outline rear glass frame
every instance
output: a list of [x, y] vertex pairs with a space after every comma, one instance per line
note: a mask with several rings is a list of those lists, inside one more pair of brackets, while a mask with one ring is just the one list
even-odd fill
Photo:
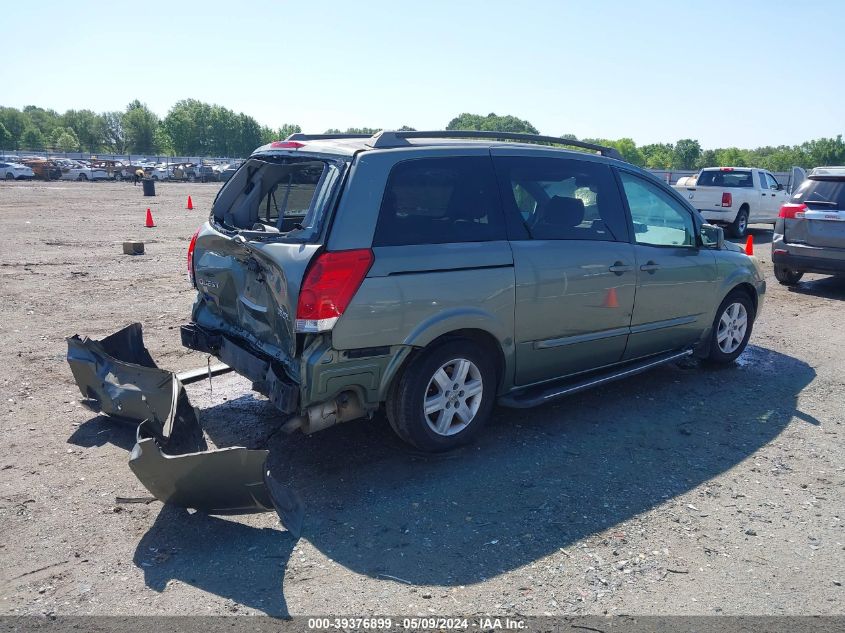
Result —
[[[255, 154], [243, 162], [219, 190], [213, 202], [209, 220], [216, 229], [230, 235], [239, 234], [250, 240], [263, 241], [277, 241], [295, 243], [319, 243], [323, 238], [346, 181], [352, 161], [352, 157], [332, 155], [296, 153], [296, 155], [286, 154]], [[294, 227], [288, 226], [285, 231], [278, 231], [276, 226], [266, 222], [260, 222], [266, 230], [255, 229], [255, 222], [252, 227], [240, 227], [225, 223], [225, 211], [217, 208], [229, 190], [243, 185], [241, 176], [243, 171], [257, 166], [272, 165], [290, 165], [321, 162], [324, 164], [323, 177], [330, 170], [334, 170], [335, 174], [330, 181], [324, 181], [322, 176], [315, 187], [311, 200], [312, 205], [316, 197], [322, 197], [319, 208], [315, 207], [313, 221], [309, 224]], [[267, 199], [267, 192], [259, 195], [257, 220], [268, 220], [262, 206]], [[307, 213], [288, 215], [289, 218], [308, 218]], [[277, 186], [283, 184], [280, 180]]]

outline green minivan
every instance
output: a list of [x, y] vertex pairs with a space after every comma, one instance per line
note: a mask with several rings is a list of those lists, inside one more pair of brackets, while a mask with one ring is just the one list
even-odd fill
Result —
[[528, 407], [693, 355], [726, 364], [743, 352], [762, 306], [766, 283], [758, 261], [731, 243], [668, 185], [620, 158], [613, 149], [564, 139], [498, 132], [383, 132], [370, 136], [296, 134], [257, 149], [220, 190], [210, 216], [191, 241], [188, 268], [198, 292], [190, 323], [182, 327], [183, 345], [215, 355], [247, 379], [287, 417], [286, 427], [311, 433], [340, 422], [371, 416], [383, 406], [396, 434], [422, 450], [442, 451], [471, 440], [483, 427], [494, 406]]

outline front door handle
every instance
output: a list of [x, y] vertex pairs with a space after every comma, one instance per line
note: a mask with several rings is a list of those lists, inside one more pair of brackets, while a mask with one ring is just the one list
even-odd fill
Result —
[[632, 270], [631, 266], [627, 265], [620, 261], [617, 261], [607, 269], [617, 275], [621, 275]]
[[645, 264], [640, 266], [640, 270], [652, 274], [656, 271], [660, 269], [660, 266], [653, 261], [650, 261]]

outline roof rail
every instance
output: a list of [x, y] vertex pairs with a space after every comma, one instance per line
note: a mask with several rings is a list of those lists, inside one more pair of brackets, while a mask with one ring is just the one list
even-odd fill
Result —
[[548, 136], [520, 133], [489, 131], [382, 131], [373, 135], [368, 145], [374, 148], [386, 148], [408, 146], [407, 139], [420, 138], [450, 138], [507, 140], [568, 146], [584, 149], [593, 150], [603, 156], [620, 160], [624, 160], [619, 152], [614, 148], [577, 140]]
[[354, 139], [371, 138], [372, 134], [344, 134], [340, 133], [336, 134], [316, 134], [292, 133], [284, 140], [289, 141], [327, 140], [332, 139]]

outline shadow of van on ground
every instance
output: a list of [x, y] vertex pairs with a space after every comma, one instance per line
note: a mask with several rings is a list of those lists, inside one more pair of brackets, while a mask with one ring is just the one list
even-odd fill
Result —
[[[329, 558], [355, 572], [375, 577], [386, 574], [417, 584], [450, 586], [475, 583], [517, 568], [653, 508], [725, 472], [774, 439], [794, 417], [817, 424], [811, 413], [796, 411], [797, 397], [816, 374], [806, 363], [774, 351], [751, 346], [736, 365], [719, 370], [697, 363], [663, 368], [533, 410], [496, 409], [493, 421], [478, 443], [444, 455], [424, 455], [410, 449], [396, 439], [381, 415], [372, 421], [340, 425], [311, 436], [274, 434], [270, 437], [271, 470], [303, 499], [306, 515], [303, 537]], [[166, 507], [138, 547], [134, 563], [143, 567], [147, 584], [161, 592], [170, 577], [271, 614], [287, 614], [282, 586], [285, 564], [295, 542], [286, 532], [253, 528], [231, 521]], [[163, 565], [142, 566], [151, 549], [174, 548], [179, 553]], [[216, 407], [203, 413], [208, 424], [214, 425]]]

